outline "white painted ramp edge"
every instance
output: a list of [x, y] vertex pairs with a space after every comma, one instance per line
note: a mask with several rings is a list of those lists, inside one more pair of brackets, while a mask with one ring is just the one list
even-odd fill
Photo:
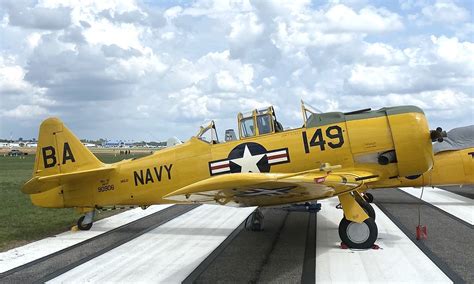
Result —
[[202, 205], [132, 240], [65, 273], [50, 281], [52, 283], [112, 282], [133, 283], [180, 283], [213, 251], [254, 211], [256, 207], [242, 208], [237, 208], [214, 205]]
[[333, 198], [328, 200], [321, 201], [322, 205], [321, 211], [317, 213], [316, 271], [316, 283], [323, 283], [349, 283], [367, 282], [376, 283], [382, 282], [413, 283], [453, 283], [377, 206], [373, 205], [376, 213], [376, 220], [379, 234], [376, 243], [382, 248], [378, 250], [359, 250], [339, 249], [340, 239], [338, 233], [338, 225], [342, 217], [342, 211], [334, 207], [339, 203], [337, 199]]
[[[463, 220], [472, 225], [474, 224], [474, 200], [459, 195], [439, 188], [425, 187], [424, 190], [422, 200], [427, 202], [452, 215], [458, 218]], [[403, 191], [415, 197], [419, 198], [421, 194], [422, 188], [417, 188], [410, 187], [406, 188], [399, 188]]]
[[138, 208], [132, 209], [98, 221], [93, 224], [92, 228], [88, 231], [70, 231], [59, 234], [55, 236], [46, 238], [35, 242], [0, 253], [0, 273], [14, 268], [51, 254], [86, 240], [104, 233], [118, 227], [152, 214], [171, 206], [170, 203], [166, 205], [157, 205], [151, 206], [145, 210]]

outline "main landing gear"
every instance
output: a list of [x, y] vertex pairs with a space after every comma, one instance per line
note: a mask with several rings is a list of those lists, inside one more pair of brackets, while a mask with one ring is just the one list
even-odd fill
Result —
[[368, 249], [373, 246], [378, 236], [378, 229], [375, 222], [375, 212], [372, 206], [368, 202], [363, 199], [357, 191], [352, 193], [348, 193], [338, 196], [344, 211], [344, 216], [340, 222], [338, 231], [341, 239], [348, 247], [358, 249]]
[[85, 231], [90, 230], [93, 224], [93, 219], [95, 215], [95, 209], [91, 209], [93, 210], [87, 211], [86, 210], [85, 215], [82, 216], [78, 219], [77, 224], [77, 229]]

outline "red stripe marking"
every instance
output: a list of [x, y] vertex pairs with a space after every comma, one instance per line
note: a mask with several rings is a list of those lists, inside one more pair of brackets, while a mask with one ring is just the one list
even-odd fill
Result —
[[268, 160], [276, 159], [280, 158], [287, 157], [287, 156], [286, 152], [285, 154], [276, 155], [272, 156], [269, 156], [267, 155]]
[[224, 168], [229, 167], [229, 164], [222, 164], [224, 165], [212, 166], [211, 165], [211, 170], [214, 170]]

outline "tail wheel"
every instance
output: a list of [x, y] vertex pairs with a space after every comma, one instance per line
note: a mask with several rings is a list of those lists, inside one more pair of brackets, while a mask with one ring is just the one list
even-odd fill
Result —
[[367, 214], [367, 215], [375, 220], [376, 218], [376, 214], [374, 209], [368, 202], [364, 201], [357, 201], [358, 203]]
[[78, 226], [79, 230], [81, 230], [85, 231], [90, 230], [93, 224], [92, 222], [88, 224], [83, 224], [83, 223], [85, 216], [81, 216], [78, 220], [77, 223], [77, 228]]
[[367, 218], [364, 222], [360, 223], [353, 222], [343, 218], [339, 225], [339, 235], [343, 243], [345, 243], [348, 247], [356, 249], [367, 249], [371, 248], [374, 244], [378, 236], [378, 229], [375, 222], [373, 218]]

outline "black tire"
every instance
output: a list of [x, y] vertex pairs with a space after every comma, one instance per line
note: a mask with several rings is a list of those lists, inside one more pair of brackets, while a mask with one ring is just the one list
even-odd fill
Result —
[[370, 193], [364, 193], [363, 197], [364, 197], [365, 200], [369, 203], [373, 203], [374, 198], [372, 194]]
[[264, 222], [263, 215], [261, 215], [261, 213], [257, 211], [256, 211], [252, 214], [251, 223], [251, 230], [254, 231], [262, 231], [264, 226]]
[[374, 209], [369, 203], [365, 201], [361, 202], [358, 201], [359, 204], [362, 208], [367, 214], [367, 215], [375, 220], [376, 218], [375, 210]]
[[77, 222], [77, 226], [79, 230], [86, 231], [90, 230], [93, 224], [92, 222], [88, 224], [84, 224], [82, 223], [84, 220], [85, 216], [81, 216], [78, 220]]
[[370, 218], [366, 219], [363, 223], [356, 223], [343, 218], [339, 225], [339, 234], [341, 241], [345, 244], [350, 248], [359, 249], [368, 249], [372, 247], [377, 239], [378, 235], [378, 229], [374, 220], [375, 219]]

